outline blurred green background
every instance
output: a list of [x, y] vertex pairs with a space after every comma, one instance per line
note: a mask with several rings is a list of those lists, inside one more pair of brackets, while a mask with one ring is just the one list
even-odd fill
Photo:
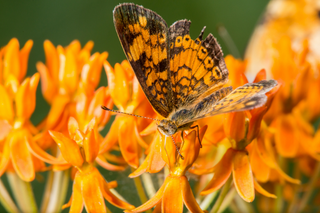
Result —
[[[35, 65], [37, 61], [45, 61], [43, 46], [43, 42], [47, 39], [51, 41], [55, 46], [60, 45], [65, 46], [75, 39], [78, 39], [83, 46], [87, 41], [92, 40], [95, 44], [92, 52], [98, 52], [109, 51], [109, 56], [108, 60], [112, 65], [125, 59], [124, 54], [114, 28], [112, 14], [113, 8], [121, 2], [113, 0], [107, 0], [103, 1], [99, 0], [90, 1], [78, 0], [60, 1], [10, 1], [0, 0], [0, 46], [6, 45], [12, 37], [18, 38], [21, 47], [29, 38], [35, 42], [30, 54], [28, 69], [28, 77], [36, 72]], [[231, 53], [223, 39], [218, 35], [217, 26], [225, 26], [240, 53], [243, 56], [246, 46], [255, 27], [268, 1], [246, 0], [242, 1], [234, 0], [215, 1], [211, 0], [196, 1], [176, 0], [156, 1], [138, 0], [133, 2], [156, 12], [164, 18], [169, 26], [174, 22], [181, 19], [188, 19], [192, 21], [191, 30], [190, 34], [192, 38], [196, 38], [199, 34], [203, 26], [207, 26], [205, 35], [211, 32], [217, 39], [221, 45], [225, 55]], [[38, 88], [37, 105], [32, 118], [33, 123], [37, 123], [43, 119], [49, 111], [49, 107], [42, 97], [39, 86]], [[139, 204], [134, 189], [127, 185], [123, 188], [121, 181], [129, 181], [125, 174], [121, 174], [117, 177], [120, 187], [119, 192], [130, 201], [131, 199], [135, 205]], [[33, 184], [38, 204], [40, 203], [42, 195], [44, 183], [39, 183], [35, 180]], [[106, 85], [105, 71], [102, 71], [101, 85]], [[108, 181], [113, 180], [113, 178], [108, 178], [108, 175], [115, 176], [109, 172], [105, 171], [103, 173]], [[113, 212], [123, 212], [118, 209]], [[69, 191], [68, 199], [71, 192], [71, 187]], [[127, 191], [133, 191], [129, 195]], [[0, 212], [4, 211], [1, 206]]]

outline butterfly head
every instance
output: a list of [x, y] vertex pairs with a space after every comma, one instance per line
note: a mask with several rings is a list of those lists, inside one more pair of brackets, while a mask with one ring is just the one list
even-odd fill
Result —
[[162, 132], [161, 133], [167, 136], [170, 136], [176, 133], [178, 129], [177, 125], [172, 121], [171, 120], [167, 120], [163, 119], [163, 121], [162, 119], [158, 125], [158, 129]]

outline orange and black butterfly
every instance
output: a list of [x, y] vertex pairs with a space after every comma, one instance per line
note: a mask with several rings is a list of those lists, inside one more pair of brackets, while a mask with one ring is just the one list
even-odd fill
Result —
[[265, 94], [278, 84], [275, 80], [261, 81], [258, 83], [248, 83], [234, 90], [230, 87], [223, 87], [228, 80], [228, 73], [220, 46], [211, 33], [203, 40], [204, 27], [198, 38], [194, 40], [190, 38], [189, 31], [191, 22], [187, 20], [181, 20], [173, 23], [169, 28], [161, 16], [150, 10], [131, 3], [126, 3], [118, 5], [113, 11], [115, 27], [125, 53], [147, 98], [153, 107], [159, 114], [165, 118], [158, 123], [158, 128], [163, 135], [171, 136], [177, 132], [190, 128], [193, 122], [199, 119], [219, 114], [239, 111], [248, 110], [261, 106], [266, 102], [267, 98]]

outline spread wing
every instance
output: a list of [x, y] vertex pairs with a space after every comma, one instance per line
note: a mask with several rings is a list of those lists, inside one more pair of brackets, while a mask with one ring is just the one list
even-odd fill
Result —
[[168, 30], [166, 22], [158, 15], [154, 12], [137, 5], [124, 3], [115, 8], [113, 13], [114, 17], [114, 24], [119, 38], [125, 53], [130, 63], [145, 94], [153, 107], [158, 113], [166, 118], [173, 109], [171, 84], [170, 79], [170, 73], [168, 69]]
[[170, 67], [173, 96], [174, 108], [178, 110], [195, 102], [197, 98], [198, 98], [206, 92], [207, 95], [213, 93], [224, 85], [228, 79], [228, 71], [225, 64], [221, 48], [212, 34], [208, 35], [205, 40], [201, 40], [205, 27], [201, 32], [199, 36], [196, 40], [192, 40], [189, 34], [189, 30], [191, 22], [186, 20], [181, 20], [176, 22], [169, 28], [170, 54]]
[[224, 96], [222, 95], [218, 96], [221, 97], [218, 101], [213, 98], [220, 90], [225, 92], [223, 94], [231, 91], [231, 87], [223, 88], [214, 93], [201, 101], [195, 105], [191, 107], [177, 112], [172, 116], [172, 120], [176, 121], [177, 125], [180, 126], [186, 123], [189, 123], [202, 118], [207, 117], [213, 116], [219, 114], [233, 112], [249, 110], [262, 106], [267, 100], [267, 96], [265, 94], [277, 85], [277, 81], [273, 80], [268, 81], [264, 80], [257, 83], [249, 83], [237, 88], [229, 94]]

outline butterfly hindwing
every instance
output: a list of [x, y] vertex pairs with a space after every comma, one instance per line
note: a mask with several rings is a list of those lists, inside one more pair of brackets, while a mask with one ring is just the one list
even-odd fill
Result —
[[[204, 107], [198, 107], [201, 106], [201, 101], [196, 105], [187, 110], [184, 114], [183, 119], [177, 120], [180, 126], [181, 125], [192, 122], [205, 117], [210, 117], [216, 115], [225, 113], [241, 111], [250, 110], [261, 106], [267, 101], [267, 97], [265, 94], [278, 84], [275, 80], [264, 80], [257, 83], [249, 83], [237, 88], [229, 94], [224, 97], [218, 101], [215, 101], [211, 106], [205, 105], [209, 108]], [[224, 90], [227, 88], [223, 88], [217, 91]], [[208, 98], [204, 98], [203, 100], [210, 99]], [[174, 115], [172, 118], [176, 117]], [[213, 95], [207, 96], [209, 97]], [[198, 109], [201, 108], [202, 110]]]
[[227, 82], [228, 76], [228, 71], [225, 65], [222, 52], [220, 47], [213, 35], [209, 34], [205, 40], [202, 39], [204, 28], [196, 40], [192, 40], [189, 34], [189, 30], [191, 22], [186, 20], [181, 20], [176, 22], [169, 28], [170, 62], [169, 61], [170, 67], [174, 106], [177, 110], [195, 102], [198, 97], [208, 90], [212, 93], [223, 86]]
[[170, 79], [170, 73], [168, 69], [168, 31], [166, 22], [158, 15], [154, 12], [134, 4], [121, 4], [114, 9], [114, 21], [115, 27], [125, 53], [132, 67], [143, 90], [154, 109], [163, 117], [167, 117], [173, 109], [171, 84]]

